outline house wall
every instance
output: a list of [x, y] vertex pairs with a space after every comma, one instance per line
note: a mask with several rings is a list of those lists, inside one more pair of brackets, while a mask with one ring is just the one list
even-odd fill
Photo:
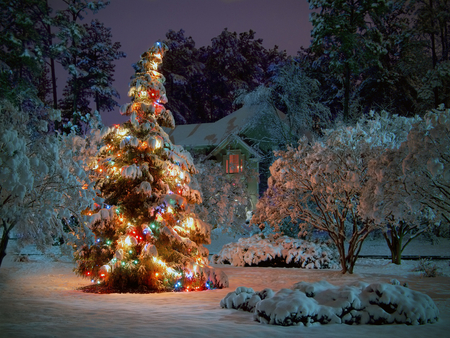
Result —
[[[213, 157], [217, 162], [222, 163], [224, 172], [226, 172], [225, 163], [226, 156], [230, 153], [235, 153], [233, 152], [239, 151], [243, 157], [245, 163], [243, 170], [252, 170], [255, 174], [250, 177], [250, 179], [247, 178], [247, 185], [248, 193], [250, 196], [252, 207], [255, 208], [258, 200], [259, 194], [259, 162], [257, 159], [253, 158], [251, 153], [246, 149], [238, 146], [234, 147], [232, 146], [226, 149], [223, 149], [219, 152]], [[243, 175], [238, 173], [228, 174], [229, 175]]]

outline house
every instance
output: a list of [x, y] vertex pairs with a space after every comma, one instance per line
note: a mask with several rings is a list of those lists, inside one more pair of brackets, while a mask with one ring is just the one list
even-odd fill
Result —
[[[260, 171], [260, 162], [266, 153], [279, 146], [272, 144], [268, 129], [264, 127], [264, 123], [256, 123], [257, 127], [255, 127], [255, 120], [261, 117], [257, 114], [263, 109], [259, 106], [245, 106], [225, 117], [213, 123], [204, 123], [196, 124], [178, 125], [172, 130], [167, 131], [170, 138], [173, 144], [181, 145], [187, 150], [206, 155], [207, 158], [222, 163], [224, 172], [231, 175], [239, 174], [246, 168], [254, 169], [259, 175]], [[254, 207], [255, 206], [259, 195], [259, 180], [257, 176], [248, 182], [248, 190]], [[282, 112], [271, 108], [273, 120], [282, 125], [286, 117]]]

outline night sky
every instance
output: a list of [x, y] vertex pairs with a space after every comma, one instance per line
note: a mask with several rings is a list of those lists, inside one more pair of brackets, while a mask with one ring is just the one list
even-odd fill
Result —
[[[134, 72], [131, 64], [138, 61], [141, 53], [145, 51], [157, 41], [165, 39], [166, 32], [170, 29], [177, 31], [181, 29], [185, 30], [185, 36], [192, 36], [198, 48], [202, 46], [210, 45], [211, 39], [217, 36], [226, 28], [230, 31], [240, 33], [251, 29], [256, 32], [256, 38], [262, 38], [265, 48], [273, 48], [275, 44], [282, 50], [286, 50], [288, 55], [295, 55], [301, 46], [308, 47], [310, 43], [310, 32], [312, 27], [309, 21], [309, 6], [307, 0], [111, 0], [111, 4], [94, 16], [86, 17], [83, 23], [88, 23], [91, 18], [96, 18], [106, 26], [112, 28], [113, 42], [119, 41], [127, 57], [115, 62], [116, 66], [114, 86], [121, 96], [118, 101], [121, 105], [129, 101], [127, 95], [129, 78]], [[104, 125], [126, 121], [127, 117], [120, 116], [118, 108], [114, 111], [102, 114]], [[56, 4], [62, 0], [50, 1], [50, 5]]]

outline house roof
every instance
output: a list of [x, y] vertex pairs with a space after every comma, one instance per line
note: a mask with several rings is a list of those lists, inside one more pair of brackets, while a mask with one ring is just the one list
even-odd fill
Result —
[[[168, 134], [172, 143], [187, 146], [214, 146], [218, 145], [223, 141], [231, 134], [237, 134], [246, 124], [261, 108], [260, 106], [256, 106], [245, 106], [229, 115], [213, 123], [188, 124], [176, 126], [173, 130], [169, 130]], [[285, 115], [281, 111], [277, 110], [279, 117], [284, 121]]]
[[228, 144], [233, 143], [238, 144], [244, 149], [248, 151], [253, 157], [254, 158], [259, 159], [261, 158], [261, 154], [255, 149], [250, 146], [246, 143], [238, 136], [234, 134], [230, 134], [218, 145], [217, 146], [206, 158], [207, 159], [212, 156], [216, 156], [216, 154], [226, 147]]

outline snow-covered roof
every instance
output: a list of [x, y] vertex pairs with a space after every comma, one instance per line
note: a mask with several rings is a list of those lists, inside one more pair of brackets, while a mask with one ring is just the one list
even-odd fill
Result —
[[[185, 146], [215, 146], [219, 144], [231, 134], [239, 132], [246, 124], [261, 108], [258, 106], [245, 106], [240, 109], [225, 117], [213, 123], [188, 124], [176, 126], [175, 129], [167, 131], [168, 134], [173, 144], [179, 144]], [[278, 110], [277, 113], [282, 121], [285, 118], [285, 114]]]

